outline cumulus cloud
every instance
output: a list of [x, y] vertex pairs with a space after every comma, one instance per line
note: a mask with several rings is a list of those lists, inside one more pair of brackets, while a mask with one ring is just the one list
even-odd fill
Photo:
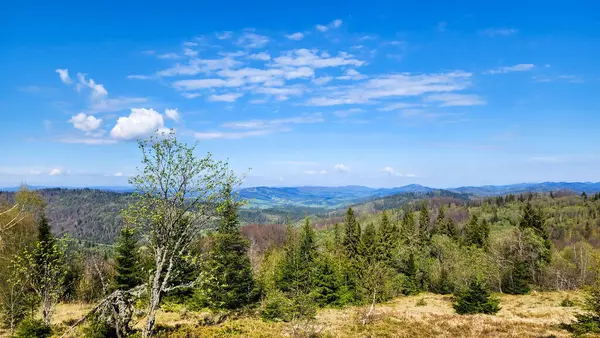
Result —
[[348, 173], [350, 171], [348, 167], [346, 165], [342, 164], [336, 164], [334, 167], [335, 170], [341, 173]]
[[132, 140], [146, 137], [153, 134], [157, 130], [164, 129], [164, 121], [162, 115], [153, 109], [137, 108], [132, 108], [129, 117], [120, 117], [110, 133], [110, 136], [118, 140]]
[[288, 34], [290, 35], [285, 35], [288, 39], [297, 41], [302, 39], [304, 38], [304, 34], [300, 32], [296, 32], [298, 33]]
[[330, 29], [338, 28], [342, 25], [343, 21], [339, 19], [337, 19], [326, 25], [320, 25], [322, 24], [316, 25], [316, 29], [322, 32], [325, 32], [329, 30]]
[[63, 83], [68, 85], [72, 83], [72, 81], [70, 77], [69, 76], [68, 69], [56, 69], [56, 71], [59, 75], [60, 78]]
[[407, 173], [401, 173], [397, 172], [391, 167], [389, 166], [387, 166], [380, 170], [390, 176], [407, 177], [416, 177], [416, 175]]
[[344, 75], [336, 77], [338, 78], [336, 79], [343, 80], [361, 80], [366, 78], [368, 77], [360, 73], [357, 70], [353, 69], [349, 69], [345, 71]]
[[58, 176], [62, 174], [63, 173], [61, 169], [55, 168], [56, 169], [52, 169], [49, 174], [51, 176]]
[[520, 72], [533, 70], [536, 66], [533, 64], [516, 64], [518, 65], [501, 67], [489, 70], [483, 73], [492, 75], [497, 74], [501, 74], [513, 72]]
[[165, 117], [170, 119], [176, 122], [179, 122], [180, 120], [180, 116], [177, 110], [178, 109], [168, 109], [168, 107], [165, 111]]
[[90, 115], [86, 115], [85, 113], [79, 113], [79, 114], [72, 116], [68, 122], [72, 123], [76, 129], [82, 130], [87, 133], [92, 133], [90, 132], [97, 130], [101, 126], [102, 120]]
[[237, 40], [236, 44], [241, 47], [248, 48], [261, 48], [265, 46], [270, 42], [268, 37], [251, 32], [247, 32], [242, 33], [244, 34]]
[[254, 60], [266, 61], [269, 61], [271, 58], [269, 54], [265, 52], [260, 52], [262, 53], [252, 54], [247, 57]]

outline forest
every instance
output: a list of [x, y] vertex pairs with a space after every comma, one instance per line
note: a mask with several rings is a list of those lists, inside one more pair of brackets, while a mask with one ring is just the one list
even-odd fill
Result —
[[[333, 212], [300, 207], [289, 212], [242, 209], [244, 201], [234, 192], [240, 181], [224, 162], [214, 160], [210, 154], [197, 158], [193, 148], [172, 137], [141, 140], [142, 170], [129, 180], [137, 192], [124, 194], [80, 190], [64, 197], [60, 190], [30, 191], [25, 187], [0, 199], [0, 319], [6, 336], [23, 337], [275, 337], [432, 336], [454, 335], [461, 336], [554, 336], [600, 334], [600, 195], [570, 191], [530, 192], [492, 197], [481, 197], [446, 191], [399, 194], [361, 203]], [[538, 304], [552, 302], [538, 317], [552, 320], [539, 324], [533, 316], [526, 321], [508, 320], [506, 313], [534, 298]], [[444, 314], [426, 317], [398, 317], [394, 309], [410, 299], [415, 313], [442, 303]], [[475, 320], [486, 323], [488, 331], [473, 331]], [[81, 225], [81, 214], [103, 226]], [[70, 205], [78, 205], [67, 213], [60, 211]], [[560, 317], [551, 311], [569, 309]]]

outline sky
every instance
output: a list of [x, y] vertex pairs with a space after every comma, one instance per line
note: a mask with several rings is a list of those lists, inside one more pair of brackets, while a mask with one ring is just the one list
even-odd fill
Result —
[[436, 187], [552, 181], [600, 181], [600, 4], [590, 1], [549, 2], [545, 1], [427, 1], [413, 2], [391, 1], [170, 1], [159, 4], [133, 1], [38, 1], [20, 1], [2, 5], [0, 25], [0, 188], [22, 184], [54, 186], [123, 186], [137, 171], [141, 155], [135, 141], [172, 128], [180, 141], [195, 144], [198, 157], [210, 151], [217, 160], [226, 160], [237, 173], [246, 175], [244, 186], [361, 185], [390, 188], [415, 183]]

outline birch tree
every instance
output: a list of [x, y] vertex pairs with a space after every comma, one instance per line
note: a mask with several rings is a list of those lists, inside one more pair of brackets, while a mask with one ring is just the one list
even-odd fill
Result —
[[156, 314], [163, 295], [170, 290], [193, 285], [172, 285], [173, 278], [177, 273], [177, 260], [185, 256], [190, 246], [207, 226], [212, 223], [216, 213], [217, 206], [225, 194], [227, 184], [237, 184], [238, 180], [228, 168], [228, 163], [214, 160], [209, 152], [199, 159], [194, 153], [196, 146], [188, 146], [178, 141], [173, 134], [163, 137], [153, 137], [138, 142], [142, 153], [142, 166], [136, 176], [130, 178], [129, 182], [133, 185], [139, 200], [124, 211], [124, 219], [127, 224], [136, 226], [145, 237], [146, 244], [151, 250], [154, 262], [147, 286], [149, 293], [146, 322], [141, 335], [145, 338], [152, 337]]

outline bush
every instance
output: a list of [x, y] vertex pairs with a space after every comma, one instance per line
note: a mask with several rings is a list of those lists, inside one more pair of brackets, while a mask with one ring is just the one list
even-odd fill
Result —
[[560, 306], [565, 307], [571, 307], [575, 306], [575, 302], [568, 296], [567, 296], [561, 301]]
[[261, 305], [260, 312], [260, 316], [263, 320], [272, 321], [290, 321], [290, 316], [291, 302], [282, 292], [278, 291], [273, 291], [266, 296]]
[[426, 298], [420, 298], [416, 303], [415, 305], [418, 307], [422, 306], [426, 306], [427, 304], [426, 300], [424, 299]]
[[582, 314], [575, 314], [576, 321], [570, 324], [563, 324], [562, 327], [572, 332], [576, 335], [581, 335], [587, 333], [600, 333], [600, 279], [594, 286], [588, 289], [584, 308], [589, 312]]
[[50, 326], [44, 324], [42, 320], [37, 320], [29, 318], [22, 321], [17, 328], [15, 335], [15, 338], [46, 338], [52, 336], [52, 330]]
[[89, 322], [89, 323], [83, 330], [83, 338], [116, 338], [118, 337], [114, 328], [110, 327], [107, 323], [101, 320], [97, 316], [93, 316]]
[[468, 289], [456, 295], [456, 300], [453, 306], [458, 314], [474, 314], [478, 313], [489, 314], [496, 314], [500, 309], [499, 304], [499, 300], [491, 296], [490, 292], [483, 282], [474, 279], [469, 285]]

